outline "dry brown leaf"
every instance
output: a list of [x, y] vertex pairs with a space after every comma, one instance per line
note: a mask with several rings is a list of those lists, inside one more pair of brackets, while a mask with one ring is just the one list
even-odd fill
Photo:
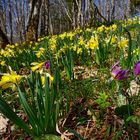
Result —
[[6, 130], [8, 123], [8, 119], [3, 117], [3, 116], [0, 112], [0, 133], [5, 133], [6, 131]]

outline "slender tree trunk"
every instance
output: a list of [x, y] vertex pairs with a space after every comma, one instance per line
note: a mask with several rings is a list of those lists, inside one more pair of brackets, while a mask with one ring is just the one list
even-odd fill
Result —
[[12, 2], [13, 1], [9, 0], [9, 14], [10, 28], [10, 42], [13, 43], [13, 26], [12, 13]]
[[22, 18], [22, 23], [21, 27], [22, 31], [21, 33], [22, 33], [21, 39], [23, 39], [20, 41], [24, 41], [26, 37], [25, 31], [26, 29], [26, 22], [25, 24], [26, 19], [24, 9], [25, 11], [25, 0], [22, 4], [22, 12], [20, 13], [22, 13], [21, 17], [22, 15], [21, 20]]
[[78, 14], [77, 16], [78, 12], [78, 4], [77, 0], [74, 0], [73, 5], [74, 9], [73, 7], [73, 25], [74, 29], [78, 27]]
[[49, 18], [50, 16], [49, 23], [50, 34], [53, 35], [54, 31], [53, 33], [53, 27], [52, 20], [50, 14], [49, 12]]
[[7, 9], [5, 0], [1, 1], [0, 2], [0, 7], [1, 11], [0, 16], [0, 22], [1, 26], [4, 30], [5, 34], [7, 34], [7, 27], [6, 29], [7, 26], [6, 25], [7, 21], [6, 16], [7, 18], [7, 14], [6, 9]]
[[45, 10], [44, 8], [45, 12], [45, 16], [44, 14], [45, 18], [45, 35], [49, 35], [49, 12], [50, 14], [49, 9], [49, 0], [45, 0]]
[[6, 34], [5, 34], [1, 28], [0, 26], [0, 46], [3, 48], [5, 48], [6, 45], [10, 43], [8, 39]]
[[59, 23], [59, 33], [62, 33], [62, 20], [61, 22], [62, 15], [60, 9], [59, 11], [59, 20], [60, 18]]
[[77, 26], [80, 27], [81, 25], [81, 18], [82, 12], [81, 14], [82, 1], [80, 0], [79, 1], [77, 0], [77, 2], [76, 2], [78, 7], [78, 11], [77, 20]]
[[112, 4], [111, 17], [111, 21], [115, 19], [115, 11], [116, 7], [115, 4], [115, 0], [112, 0]]
[[130, 16], [131, 8], [131, 2], [132, 1], [128, 0], [128, 5], [126, 14], [128, 18]]
[[38, 36], [38, 32], [39, 18], [40, 12], [42, 1], [43, 0], [32, 0], [30, 3], [30, 12], [28, 20], [27, 31], [27, 40], [37, 40]]
[[22, 42], [22, 35], [23, 37], [22, 32], [22, 26], [23, 22], [22, 13], [22, 2], [21, 4], [18, 0], [18, 2], [15, 0], [15, 5], [16, 15], [14, 16], [17, 16], [16, 25], [17, 30], [16, 28], [17, 38], [16, 39], [20, 42]]

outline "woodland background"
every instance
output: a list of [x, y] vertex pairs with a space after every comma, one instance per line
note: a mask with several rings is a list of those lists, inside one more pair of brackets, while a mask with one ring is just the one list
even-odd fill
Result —
[[132, 17], [140, 12], [140, 0], [0, 0], [0, 46], [3, 47], [10, 43], [17, 43], [15, 42], [21, 43], [25, 41], [35, 40], [39, 37], [42, 37], [48, 35], [58, 34], [78, 28], [82, 28], [94, 26], [98, 26], [103, 22], [108, 25], [112, 24], [114, 20], [121, 19], [123, 20]]

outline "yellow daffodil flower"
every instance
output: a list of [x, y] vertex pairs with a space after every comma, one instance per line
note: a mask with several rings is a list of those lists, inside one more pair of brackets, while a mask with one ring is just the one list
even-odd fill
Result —
[[82, 37], [79, 38], [79, 43], [80, 45], [84, 45], [85, 43]]
[[[89, 28], [86, 29], [87, 32], [91, 32], [91, 29]], [[81, 31], [82, 33], [82, 30]]]
[[1, 64], [3, 67], [5, 65], [5, 61], [1, 61], [0, 65]]
[[75, 44], [72, 48], [75, 52], [77, 48]]
[[88, 41], [86, 46], [91, 49], [93, 50], [98, 47], [98, 43], [99, 45], [98, 40], [96, 37], [93, 37]]
[[[46, 75], [49, 79], [49, 84], [51, 87], [52, 82], [53, 84], [54, 79], [55, 78], [48, 73], [46, 73]], [[45, 76], [41, 76], [42, 87], [43, 86], [44, 88], [45, 82]]]
[[34, 66], [32, 67], [31, 68], [31, 69], [33, 72], [37, 70], [42, 68], [45, 63], [46, 62], [37, 63], [39, 62], [34, 62], [30, 64]]
[[66, 36], [67, 34], [65, 31], [64, 33], [59, 35], [59, 36], [63, 41]]
[[117, 27], [117, 25], [115, 24], [112, 25], [108, 28], [112, 31], [116, 31]]
[[48, 73], [46, 73], [46, 76], [50, 78], [49, 79], [50, 85], [51, 85], [54, 79], [55, 78]]
[[132, 54], [137, 55], [139, 54], [139, 50], [138, 49], [134, 49], [132, 52]]
[[128, 46], [128, 40], [124, 38], [123, 40], [122, 38], [122, 40], [118, 42], [118, 47], [120, 48], [124, 48]]
[[19, 44], [17, 43], [15, 43], [15, 45], [17, 48]]
[[117, 42], [117, 40], [116, 36], [112, 36], [111, 41], [112, 45], [113, 44]]
[[103, 25], [97, 28], [97, 32], [101, 32], [105, 31], [106, 27]]
[[36, 53], [37, 58], [40, 58], [41, 54], [42, 56], [45, 51], [45, 49], [44, 48], [40, 48]]
[[1, 80], [0, 83], [0, 87], [4, 88], [2, 89], [7, 89], [7, 88], [15, 86], [15, 84], [19, 84], [21, 80], [22, 76], [18, 75], [14, 72], [12, 70], [11, 74], [5, 74], [3, 75]]
[[78, 48], [77, 50], [77, 54], [83, 53], [82, 52], [82, 48]]

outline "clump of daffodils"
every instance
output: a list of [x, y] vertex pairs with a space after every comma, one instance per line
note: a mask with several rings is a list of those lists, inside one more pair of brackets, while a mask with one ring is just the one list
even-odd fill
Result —
[[98, 38], [96, 37], [91, 37], [91, 39], [87, 42], [86, 47], [92, 50], [95, 50], [93, 49], [98, 48], [99, 42], [98, 43]]
[[112, 36], [111, 41], [112, 44], [115, 44], [117, 41], [117, 37], [116, 36]]
[[97, 32], [101, 33], [102, 32], [106, 30], [106, 27], [103, 25], [97, 28]]
[[104, 25], [101, 25], [101, 26], [97, 28], [97, 32], [99, 33], [111, 31], [116, 31], [117, 27], [117, 26], [118, 25], [114, 24], [108, 27]]
[[39, 62], [34, 62], [30, 65], [33, 65], [33, 67], [31, 67], [31, 70], [34, 72], [38, 70], [40, 73], [41, 74], [43, 74], [41, 77], [42, 86], [44, 86], [45, 82], [45, 77], [43, 71], [43, 69], [48, 71], [45, 72], [45, 75], [49, 78], [49, 82], [50, 86], [52, 85], [54, 78], [49, 72], [50, 65], [50, 61], [44, 61], [46, 62], [37, 63]]
[[80, 35], [79, 41], [79, 45], [85, 45], [85, 42], [81, 36]]
[[117, 37], [114, 35], [110, 37], [106, 39], [105, 38], [106, 43], [110, 43], [109, 42], [112, 44], [116, 44], [117, 42]]
[[117, 27], [117, 26], [118, 25], [114, 24], [109, 27], [111, 31], [116, 31]]
[[43, 55], [45, 51], [45, 49], [41, 47], [40, 49], [39, 47], [39, 49], [36, 53], [37, 58], [40, 58], [42, 54]]
[[49, 39], [49, 48], [51, 51], [55, 51], [56, 49], [56, 40], [57, 40], [56, 36], [52, 36], [52, 37], [53, 38]]
[[1, 49], [0, 54], [1, 56], [8, 57], [14, 57], [15, 53], [13, 49], [7, 48], [4, 50], [5, 49]]
[[73, 46], [71, 49], [78, 54], [81, 54], [82, 52], [82, 48], [81, 47]]
[[121, 48], [126, 48], [128, 45], [128, 39], [124, 38], [122, 38], [118, 43], [118, 47]]
[[69, 46], [65, 45], [61, 48], [60, 48], [58, 52], [57, 53], [58, 57], [61, 57], [62, 54], [65, 53], [66, 50], [69, 49]]

